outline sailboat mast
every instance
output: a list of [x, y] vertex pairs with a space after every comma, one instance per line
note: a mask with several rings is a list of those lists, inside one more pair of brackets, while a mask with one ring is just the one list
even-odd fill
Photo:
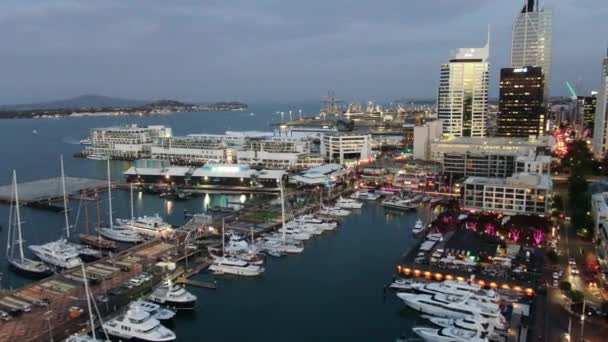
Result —
[[13, 247], [14, 243], [13, 238], [14, 240], [14, 229], [16, 224], [15, 222], [13, 210], [14, 206], [15, 192], [14, 181], [13, 181], [11, 193], [11, 203], [9, 209], [9, 217], [7, 237], [6, 256], [7, 259], [12, 258], [14, 254], [14, 249]]
[[282, 179], [279, 179], [280, 190], [281, 202], [282, 222], [282, 236], [283, 244], [285, 244], [286, 240], [285, 220], [285, 203]]
[[85, 192], [83, 192], [82, 195], [81, 202], [84, 203], [84, 217], [86, 233], [88, 234], [90, 233], [89, 226], [88, 204], [88, 203], [85, 202]]
[[19, 205], [19, 200], [17, 180], [16, 172], [17, 171], [13, 170], [13, 178], [15, 194], [16, 209], [17, 231], [18, 236], [19, 252], [20, 260], [22, 263], [24, 259], [23, 244], [21, 226], [21, 221]]
[[130, 183], [130, 201], [131, 217], [131, 221], [135, 220], [134, 219], [134, 210], [133, 187], [133, 183]]
[[110, 164], [110, 161], [108, 158], [107, 163], [107, 168], [108, 188], [108, 193], [109, 213], [109, 228], [113, 230], [113, 226], [112, 207], [111, 186]]
[[87, 297], [87, 302], [88, 312], [91, 330], [92, 336], [94, 340], [96, 340], [95, 329], [92, 312], [88, 282], [86, 275], [86, 273], [84, 263], [81, 263], [81, 267], [84, 281], [85, 293], [86, 299]]
[[61, 179], [63, 196], [64, 212], [65, 226], [66, 232], [66, 236], [69, 240], [70, 234], [69, 218], [68, 213], [68, 206], [66, 190], [65, 179], [64, 168], [63, 159], [63, 155], [60, 155], [61, 171]]
[[226, 255], [225, 254], [225, 221], [223, 217], [222, 219], [222, 256]]

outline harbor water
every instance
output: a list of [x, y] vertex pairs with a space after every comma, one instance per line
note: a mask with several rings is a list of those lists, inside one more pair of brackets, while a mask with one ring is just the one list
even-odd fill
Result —
[[[302, 254], [268, 260], [267, 270], [262, 277], [251, 279], [217, 276], [218, 290], [190, 288], [199, 298], [196, 312], [178, 316], [170, 325], [181, 341], [393, 341], [402, 334], [411, 336], [411, 327], [417, 324], [417, 314], [407, 308], [384, 286], [389, 284], [395, 271], [396, 262], [412, 241], [411, 229], [417, 218], [416, 213], [404, 213], [385, 210], [379, 203], [368, 203], [344, 220], [339, 228], [308, 241]], [[252, 106], [246, 112], [182, 113], [166, 116], [140, 117], [111, 117], [0, 121], [0, 144], [3, 148], [0, 176], [0, 185], [10, 184], [11, 169], [16, 169], [20, 181], [59, 176], [59, 154], [64, 154], [66, 175], [106, 179], [106, 162], [72, 158], [82, 148], [77, 142], [86, 136], [91, 128], [135, 123], [141, 125], [166, 125], [173, 128], [174, 135], [197, 133], [222, 133], [228, 130], [270, 130], [269, 124], [280, 120], [275, 110], [303, 108], [305, 113], [315, 111], [319, 105], [313, 103], [290, 107], [281, 104]], [[135, 192], [135, 215], [160, 213], [172, 224], [185, 223], [184, 210], [193, 213], [203, 212], [208, 206], [225, 206], [231, 203], [249, 201], [253, 195], [207, 195], [184, 201], [168, 201], [153, 195]], [[25, 245], [34, 244], [56, 239], [63, 233], [63, 215], [37, 209], [23, 208], [22, 213]], [[130, 215], [128, 191], [114, 191], [113, 196], [114, 217], [125, 218]], [[3, 258], [1, 262], [2, 286], [6, 288], [21, 286], [29, 281], [12, 273]], [[78, 201], [72, 200], [70, 217], [73, 222], [80, 212], [74, 231], [85, 231]], [[6, 245], [8, 206], [0, 205], [0, 217], [3, 221], [0, 241], [3, 252]], [[129, 163], [114, 161], [112, 165], [113, 179], [122, 179], [121, 173], [129, 167]], [[102, 220], [108, 215], [104, 200], [101, 205]], [[90, 222], [94, 220], [94, 206], [89, 204]], [[192, 279], [211, 277], [204, 273]]]

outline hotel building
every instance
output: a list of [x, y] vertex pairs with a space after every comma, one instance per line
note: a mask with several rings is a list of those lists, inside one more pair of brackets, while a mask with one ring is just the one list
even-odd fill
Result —
[[171, 128], [163, 126], [154, 126], [140, 127], [136, 125], [129, 125], [127, 126], [122, 126], [102, 128], [97, 128], [92, 130], [89, 138], [91, 145], [86, 147], [83, 151], [84, 155], [97, 155], [108, 156], [114, 159], [137, 159], [149, 156], [151, 146], [159, 139], [173, 136]]
[[358, 161], [371, 159], [372, 157], [371, 147], [372, 147], [370, 135], [366, 134], [352, 133], [324, 133], [322, 136], [320, 150], [322, 156], [330, 162], [335, 162], [344, 165], [357, 163]]

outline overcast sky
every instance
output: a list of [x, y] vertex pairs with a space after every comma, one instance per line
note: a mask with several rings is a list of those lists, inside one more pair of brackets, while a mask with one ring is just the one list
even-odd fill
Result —
[[[480, 47], [485, 43], [487, 27], [491, 25], [492, 97], [497, 95], [498, 69], [509, 65], [512, 23], [524, 0], [304, 0], [201, 0], [195, 1], [137, 0], [2, 0], [0, 6], [0, 103], [4, 104], [59, 99], [90, 93], [126, 98], [147, 99], [169, 98], [195, 101], [236, 99], [245, 101], [268, 100], [284, 101], [318, 99], [331, 89], [344, 99], [375, 100], [384, 101], [402, 97], [434, 98], [439, 75], [439, 64], [448, 60], [450, 49], [461, 47]], [[554, 11], [553, 95], [566, 94], [564, 81], [577, 81], [583, 93], [599, 85], [601, 64], [608, 42], [608, 0], [546, 0], [542, 3]]]

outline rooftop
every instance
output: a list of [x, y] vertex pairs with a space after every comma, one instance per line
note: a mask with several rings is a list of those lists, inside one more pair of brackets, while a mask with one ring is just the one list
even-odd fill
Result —
[[432, 143], [437, 144], [461, 145], [474, 146], [490, 146], [494, 147], [505, 146], [528, 146], [533, 147], [554, 146], [554, 138], [550, 136], [542, 136], [536, 139], [524, 138], [491, 137], [455, 137], [440, 139], [442, 140], [437, 139]]

